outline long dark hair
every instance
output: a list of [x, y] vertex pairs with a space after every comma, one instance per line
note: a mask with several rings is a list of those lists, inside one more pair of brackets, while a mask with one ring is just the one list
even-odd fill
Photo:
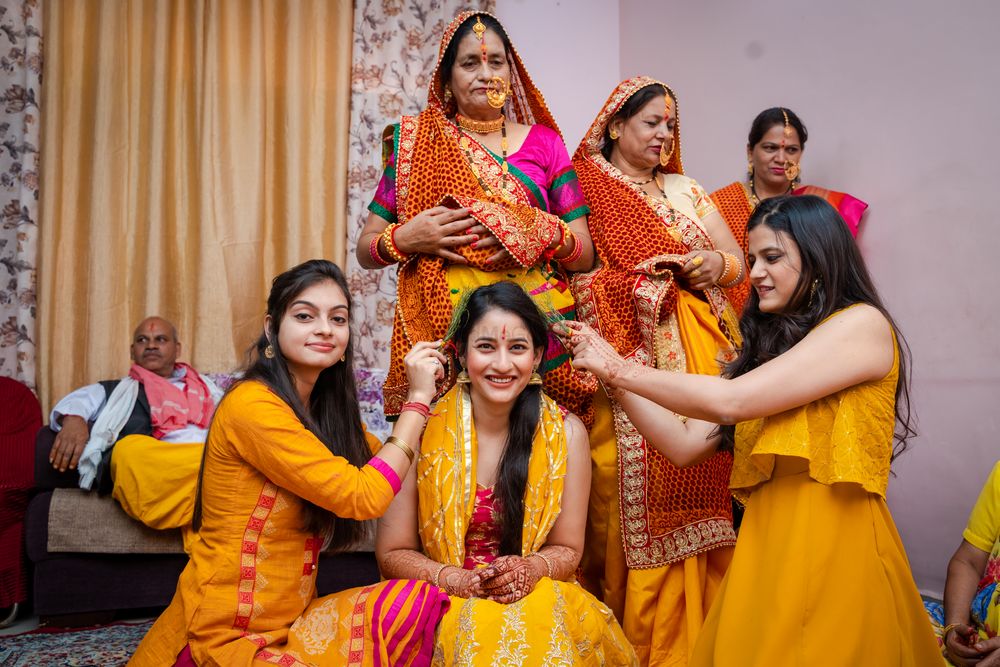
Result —
[[614, 143], [609, 136], [611, 121], [618, 119], [626, 121], [634, 116], [651, 100], [657, 97], [661, 97], [665, 94], [671, 94], [671, 100], [674, 96], [660, 84], [650, 84], [636, 91], [609, 120], [604, 129], [604, 139], [601, 152], [606, 160], [610, 161]]
[[457, 56], [457, 50], [460, 42], [467, 34], [471, 33], [477, 17], [481, 20], [487, 29], [501, 37], [507, 57], [514, 50], [507, 34], [503, 27], [494, 17], [484, 13], [477, 13], [467, 18], [456, 30], [441, 58], [439, 69], [439, 78], [442, 86], [446, 86], [450, 82], [452, 70]]
[[[320, 373], [311, 394], [308, 406], [302, 404], [278, 342], [278, 337], [282, 320], [289, 306], [306, 288], [332, 280], [343, 292], [351, 312], [351, 298], [344, 275], [336, 264], [326, 260], [309, 260], [290, 269], [274, 278], [267, 302], [267, 314], [271, 317], [270, 336], [262, 334], [249, 349], [242, 379], [227, 391], [224, 401], [239, 383], [255, 380], [263, 383], [289, 406], [304, 426], [321, 440], [332, 453], [345, 458], [354, 466], [362, 466], [370, 459], [371, 454], [364, 436], [353, 369], [353, 335], [349, 341], [344, 360], [325, 369]], [[333, 545], [349, 545], [364, 535], [364, 525], [356, 520], [339, 517], [307, 501], [305, 505], [305, 530], [330, 537]], [[201, 493], [205, 462], [203, 457], [193, 523], [196, 531], [200, 528], [202, 513]], [[274, 355], [269, 358], [264, 352], [269, 346]]]
[[773, 107], [760, 112], [753, 121], [748, 136], [748, 145], [750, 149], [756, 146], [770, 129], [778, 124], [784, 126], [786, 113], [788, 117], [788, 123], [797, 132], [801, 148], [804, 150], [808, 137], [807, 129], [799, 117], [791, 109], [780, 107]]
[[[801, 257], [801, 273], [794, 292], [782, 313], [767, 313], [760, 311], [757, 291], [753, 289], [740, 320], [743, 345], [734, 361], [726, 366], [725, 376], [735, 377], [745, 374], [788, 350], [804, 338], [813, 328], [836, 311], [856, 303], [865, 303], [879, 310], [887, 319], [895, 332], [899, 351], [899, 377], [896, 389], [895, 413], [897, 424], [893, 459], [906, 449], [908, 440], [916, 434], [909, 396], [910, 350], [900, 330], [882, 302], [847, 226], [837, 211], [821, 197], [804, 195], [769, 198], [760, 203], [748, 222], [748, 231], [762, 225], [776, 232], [784, 232], [794, 241]], [[723, 446], [733, 446], [734, 426], [722, 426]]]
[[[500, 555], [520, 555], [522, 551], [522, 531], [524, 519], [524, 493], [526, 488], [528, 467], [534, 436], [539, 423], [541, 402], [541, 386], [528, 384], [516, 400], [509, 416], [509, 432], [499, 464], [495, 493], [501, 511], [500, 524], [501, 528]], [[469, 336], [472, 329], [487, 312], [497, 309], [516, 315], [522, 320], [530, 333], [533, 350], [544, 349], [547, 343], [547, 327], [546, 320], [530, 297], [516, 284], [507, 281], [477, 288], [469, 298], [457, 324], [455, 340], [460, 352], [466, 353]]]

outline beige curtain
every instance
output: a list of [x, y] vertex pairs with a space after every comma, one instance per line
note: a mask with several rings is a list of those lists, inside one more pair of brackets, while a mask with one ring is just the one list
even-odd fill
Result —
[[40, 294], [40, 390], [45, 407], [74, 387], [126, 372], [131, 331], [140, 318], [156, 313], [177, 324], [183, 346], [181, 357], [203, 371], [231, 370], [261, 327], [268, 284], [275, 274], [310, 257], [327, 257], [343, 264], [345, 252], [346, 171], [352, 23], [351, 2], [330, 0], [61, 0], [46, 4], [43, 102]]

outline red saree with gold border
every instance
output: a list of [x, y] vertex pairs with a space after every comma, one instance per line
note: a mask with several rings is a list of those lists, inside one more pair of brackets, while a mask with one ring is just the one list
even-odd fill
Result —
[[[440, 72], [436, 68], [431, 81], [427, 107], [417, 117], [403, 117], [397, 129], [387, 129], [384, 138], [395, 155], [396, 198], [398, 221], [403, 225], [419, 213], [440, 204], [465, 206], [506, 248], [512, 258], [492, 265], [486, 262], [496, 249], [474, 249], [466, 245], [455, 250], [467, 260], [474, 277], [463, 266], [464, 285], [485, 284], [507, 279], [520, 283], [542, 309], [555, 317], [574, 317], [567, 279], [558, 267], [543, 260], [543, 253], [559, 230], [559, 217], [533, 206], [531, 192], [512, 172], [505, 177], [497, 157], [450, 121], [451, 108], [444, 98]], [[383, 391], [386, 415], [397, 415], [409, 390], [402, 359], [416, 341], [440, 339], [447, 331], [458, 289], [449, 274], [457, 269], [440, 257], [418, 254], [399, 267], [390, 367]], [[566, 352], [554, 341], [546, 352], [544, 381], [546, 393], [572, 412], [585, 417], [596, 383], [591, 376], [572, 370]], [[513, 92], [505, 110], [506, 116], [524, 124], [542, 124], [559, 132], [542, 97], [532, 83], [516, 51], [510, 53]], [[440, 55], [444, 53], [457, 28], [474, 13], [466, 11], [455, 18], [442, 37]], [[453, 385], [457, 366], [451, 363], [441, 395]]]

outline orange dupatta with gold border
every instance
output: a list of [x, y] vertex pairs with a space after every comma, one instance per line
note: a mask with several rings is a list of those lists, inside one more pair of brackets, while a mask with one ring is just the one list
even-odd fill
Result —
[[[675, 312], [679, 288], [672, 273], [683, 264], [682, 256], [694, 249], [714, 249], [713, 241], [699, 224], [673, 208], [667, 200], [649, 196], [601, 155], [606, 125], [631, 95], [651, 84], [670, 87], [649, 77], [635, 77], [618, 84], [573, 156], [573, 164], [592, 211], [588, 223], [601, 266], [590, 273], [574, 275], [571, 283], [577, 299], [578, 318], [590, 324], [631, 363], [660, 367], [679, 372], [686, 371], [686, 356], [680, 337]], [[735, 544], [728, 484], [732, 460], [731, 452], [720, 452], [697, 466], [681, 469], [672, 465], [639, 434], [620, 405], [612, 400], [618, 447], [619, 492], [623, 546], [628, 567], [636, 569], [659, 567], [716, 547]], [[722, 290], [714, 286], [703, 294], [718, 322], [720, 330], [735, 346], [739, 338], [737, 317]], [[669, 164], [660, 171], [683, 174], [678, 117], [674, 132], [674, 150]]]
[[[540, 266], [544, 251], [559, 230], [560, 218], [530, 205], [530, 195], [518, 179], [509, 174], [505, 179], [498, 161], [487, 149], [461, 131], [449, 118], [450, 102], [445, 102], [440, 70], [436, 68], [431, 80], [427, 107], [417, 117], [403, 117], [397, 129], [388, 128], [382, 137], [396, 154], [396, 180], [397, 214], [401, 225], [423, 211], [441, 204], [463, 206], [501, 242], [513, 259], [488, 266], [486, 261], [496, 249], [455, 248], [474, 268], [496, 275], [497, 282], [506, 278], [504, 271], [532, 267], [555, 274], [555, 281], [565, 283], [556, 268]], [[439, 339], [445, 334], [453, 312], [447, 269], [448, 263], [440, 257], [421, 254], [412, 257], [399, 268], [389, 372], [383, 390], [385, 413], [390, 416], [398, 414], [409, 388], [402, 359], [416, 341]], [[524, 124], [541, 124], [559, 131], [543, 99], [529, 77], [516, 50], [510, 52], [512, 94], [505, 109], [506, 116]], [[566, 362], [545, 373], [545, 392], [560, 404], [577, 414], [585, 413], [596, 384], [593, 378], [573, 370]], [[438, 63], [459, 26], [469, 17], [486, 12], [462, 12], [451, 22], [442, 38]], [[438, 395], [442, 394], [453, 385], [457, 369], [453, 362]]]

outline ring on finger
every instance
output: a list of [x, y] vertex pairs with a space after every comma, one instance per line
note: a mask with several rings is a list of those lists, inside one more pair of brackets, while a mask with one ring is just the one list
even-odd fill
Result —
[[695, 269], [688, 275], [692, 278], [696, 278], [699, 277], [702, 273], [701, 269]]

